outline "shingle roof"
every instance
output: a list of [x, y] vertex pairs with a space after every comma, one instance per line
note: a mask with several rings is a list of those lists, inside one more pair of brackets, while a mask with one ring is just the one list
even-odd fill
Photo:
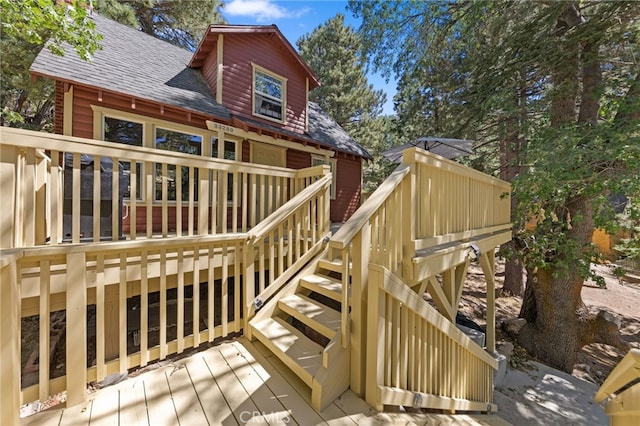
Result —
[[349, 135], [345, 130], [334, 121], [330, 117], [325, 111], [321, 109], [319, 105], [313, 102], [308, 102], [309, 117], [308, 128], [308, 135], [313, 139], [329, 145], [339, 151], [352, 153], [363, 157], [369, 159], [373, 158], [367, 151], [354, 140]]
[[[121, 24], [93, 13], [92, 18], [96, 25], [96, 30], [104, 37], [101, 41], [102, 49], [95, 52], [93, 61], [89, 63], [80, 59], [70, 46], [65, 46], [66, 56], [58, 56], [45, 49], [40, 52], [30, 68], [32, 73], [52, 78], [86, 85], [182, 108], [206, 114], [216, 118], [230, 119], [231, 115], [223, 105], [218, 104], [199, 70], [186, 67], [192, 57], [192, 53], [184, 49], [153, 37], [135, 29]], [[355, 141], [315, 103], [309, 103], [309, 131], [304, 137], [337, 150], [371, 159], [370, 155]], [[273, 127], [261, 123], [253, 122], [265, 128]], [[243, 121], [253, 121], [242, 117], [235, 117]]]
[[93, 63], [84, 62], [67, 44], [65, 56], [60, 57], [43, 48], [31, 67], [31, 71], [37, 74], [84, 84], [183, 108], [196, 111], [223, 118], [229, 118], [229, 113], [222, 105], [218, 104], [199, 71], [185, 67], [192, 57], [190, 52], [155, 38], [144, 33], [93, 13], [92, 18], [95, 22], [97, 31], [104, 37], [100, 42], [102, 49], [95, 52]]

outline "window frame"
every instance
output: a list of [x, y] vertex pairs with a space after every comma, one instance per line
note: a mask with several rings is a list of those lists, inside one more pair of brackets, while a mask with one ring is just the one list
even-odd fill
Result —
[[330, 199], [335, 201], [337, 194], [337, 159], [333, 158], [329, 158], [319, 155], [315, 154], [311, 154], [311, 166], [324, 165], [329, 165], [332, 176], [332, 182], [330, 186]]
[[[252, 110], [252, 116], [282, 124], [286, 124], [287, 94], [287, 78], [284, 77], [252, 62], [252, 102], [251, 106]], [[256, 99], [257, 95], [264, 97], [268, 100], [277, 100], [277, 98], [265, 93], [259, 92], [256, 87], [256, 81], [258, 73], [279, 81], [281, 84], [281, 91], [282, 99], [280, 99], [281, 105], [281, 119], [257, 112], [257, 108]]]
[[[106, 133], [106, 118], [139, 124], [142, 126], [142, 145], [130, 145], [131, 146], [137, 146], [144, 147], [146, 138], [147, 130], [144, 120], [137, 120], [129, 116], [108, 112], [104, 112], [100, 114], [100, 140], [115, 143], [120, 143], [124, 145], [129, 145], [122, 142], [112, 141], [108, 141], [105, 139]], [[137, 192], [135, 199], [138, 201], [143, 202], [145, 198], [145, 178], [144, 180], [145, 170], [144, 163], [138, 163], [135, 165], [140, 167], [140, 173], [136, 173], [136, 177], [139, 181], [136, 186]], [[131, 200], [130, 193], [128, 197], [122, 197], [126, 201]]]
[[[158, 134], [158, 130], [161, 130], [200, 138], [200, 154], [194, 154], [186, 153], [184, 154], [203, 156], [204, 148], [204, 143], [207, 137], [201, 132], [190, 132], [184, 129], [177, 130], [171, 126], [159, 125], [154, 123], [152, 126], [153, 130], [152, 134], [153, 148], [160, 151], [175, 152], [181, 152], [179, 151], [166, 150], [157, 147]], [[156, 162], [156, 166], [153, 171], [154, 175], [153, 181], [154, 183], [153, 198], [153, 202], [158, 203], [162, 203], [162, 198], [157, 198], [157, 188], [158, 182], [157, 178], [158, 174], [158, 165]], [[194, 175], [194, 187], [191, 189], [194, 193], [194, 201], [198, 202], [198, 194], [197, 190], [198, 184], [197, 180], [198, 172], [196, 168]], [[188, 197], [187, 193], [183, 191], [182, 193], [183, 199], [180, 200], [169, 198], [167, 193], [167, 202], [170, 203], [184, 202], [188, 201]], [[186, 183], [183, 178], [181, 181], [183, 188], [188, 187], [188, 180]], [[174, 165], [173, 174], [176, 175], [177, 166]], [[167, 173], [171, 173], [169, 169], [172, 166], [168, 164]], [[186, 179], [188, 179], [189, 169], [187, 169]], [[181, 171], [184, 175], [184, 166]]]

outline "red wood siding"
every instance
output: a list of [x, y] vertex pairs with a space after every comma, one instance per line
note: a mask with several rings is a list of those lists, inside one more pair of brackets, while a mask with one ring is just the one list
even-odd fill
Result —
[[337, 167], [336, 178], [337, 182], [336, 189], [336, 199], [331, 201], [331, 207], [330, 216], [332, 222], [345, 222], [355, 211], [360, 206], [361, 188], [361, 178], [362, 161], [360, 158], [356, 159], [344, 157], [337, 153]]
[[242, 156], [241, 161], [246, 162], [250, 162], [250, 142], [246, 140], [245, 139], [242, 143]]
[[201, 70], [202, 74], [210, 89], [212, 94], [216, 95], [217, 77], [217, 51], [215, 48], [211, 53], [206, 59], [203, 65]]
[[286, 167], [294, 169], [299, 169], [306, 168], [311, 166], [311, 155], [306, 152], [296, 151], [289, 148], [286, 153]]
[[[306, 77], [301, 67], [284, 47], [280, 48], [276, 47], [268, 36], [257, 34], [237, 34], [233, 35], [225, 35], [224, 41], [223, 104], [231, 113], [246, 117], [302, 134], [305, 130], [306, 98]], [[253, 73], [252, 62], [287, 79], [286, 96], [286, 123], [282, 125], [269, 120], [263, 120], [252, 115], [252, 79]]]
[[166, 107], [161, 111], [160, 105], [149, 101], [136, 100], [132, 106], [132, 98], [108, 92], [101, 92], [102, 101], [99, 101], [100, 92], [96, 89], [76, 85], [74, 86], [73, 107], [73, 136], [88, 138], [93, 138], [93, 111], [90, 105], [95, 105], [120, 111], [131, 113], [186, 125], [198, 128], [206, 129], [206, 117], [202, 115], [193, 113], [191, 115], [191, 120], [189, 120], [184, 112], [170, 107]]
[[54, 112], [54, 133], [59, 134], [63, 134], [63, 121], [64, 99], [64, 85], [61, 81], [56, 81], [55, 84]]

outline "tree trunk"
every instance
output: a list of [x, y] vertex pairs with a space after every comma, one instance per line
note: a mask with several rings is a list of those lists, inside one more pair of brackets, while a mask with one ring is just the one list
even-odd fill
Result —
[[[520, 111], [519, 115], [509, 120], [507, 126], [511, 128], [509, 133], [503, 140], [500, 145], [502, 165], [500, 174], [501, 179], [511, 182], [522, 172], [521, 157], [525, 143], [523, 126], [527, 119], [527, 110], [526, 103], [527, 97], [526, 72], [522, 71], [518, 76], [519, 83], [516, 88], [514, 99], [515, 106]], [[502, 289], [502, 295], [523, 296], [525, 285], [523, 274], [524, 266], [521, 258], [517, 255], [521, 248], [517, 236], [524, 224], [518, 216], [517, 210], [519, 202], [517, 194], [511, 194], [511, 220], [513, 224], [514, 239], [504, 245], [503, 249], [507, 254], [504, 283]]]
[[[615, 337], [608, 333], [609, 323], [602, 320], [599, 331], [597, 321], [587, 315], [581, 297], [583, 277], [576, 267], [559, 267], [566, 259], [556, 259], [551, 252], [548, 266], [536, 269], [535, 276], [529, 280], [528, 298], [523, 301], [521, 316], [526, 316], [528, 322], [518, 337], [519, 342], [531, 353], [545, 362], [567, 372], [571, 372], [577, 358], [577, 353], [584, 344], [591, 343], [597, 335], [601, 340], [616, 341]], [[570, 29], [581, 23], [583, 19], [576, 5], [568, 3], [558, 19], [556, 27], [559, 45], [565, 53], [564, 61], [553, 64], [552, 81], [557, 92], [552, 100], [551, 113], [551, 126], [558, 127], [575, 122], [578, 97], [579, 70], [582, 70], [582, 90], [580, 98], [580, 109], [577, 117], [579, 123], [596, 125], [599, 111], [598, 89], [601, 82], [601, 76], [597, 53], [598, 45], [590, 42], [580, 46], [574, 41], [564, 39], [564, 34]], [[567, 198], [563, 209], [558, 209], [556, 214], [565, 220], [567, 240], [573, 242], [578, 251], [577, 258], [583, 258], [590, 243], [594, 228], [592, 200], [582, 195], [574, 195]]]

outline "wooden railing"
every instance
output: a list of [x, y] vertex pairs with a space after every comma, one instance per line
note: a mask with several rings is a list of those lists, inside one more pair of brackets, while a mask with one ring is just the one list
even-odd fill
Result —
[[[27, 347], [36, 351], [34, 371], [38, 371], [38, 384], [22, 388], [21, 402], [44, 400], [50, 395], [66, 389], [68, 405], [84, 401], [87, 383], [102, 380], [113, 373], [126, 373], [128, 369], [140, 366], [241, 330], [242, 326], [241, 283], [241, 264], [248, 235], [239, 233], [209, 236], [177, 237], [167, 239], [96, 243], [4, 250], [2, 267], [2, 318], [8, 322], [3, 324], [2, 344], [9, 348], [20, 347], [20, 320], [29, 318], [27, 324], [38, 318], [37, 335], [28, 337], [37, 341], [40, 345], [30, 345], [30, 339], [25, 340]], [[63, 312], [61, 324], [55, 324], [54, 331], [66, 341], [64, 362], [67, 372], [54, 379], [49, 361], [56, 345], [51, 339], [51, 314]], [[3, 393], [20, 393], [21, 360], [18, 351], [18, 358], [2, 356]], [[11, 413], [15, 408], [2, 399], [2, 410]], [[13, 420], [1, 424], [12, 424]]]
[[[294, 170], [205, 158], [110, 143], [4, 128], [0, 131], [0, 174], [2, 178], [2, 238], [0, 296], [0, 348], [0, 424], [13, 424], [18, 420], [20, 405], [66, 390], [68, 406], [84, 401], [87, 384], [178, 353], [241, 330], [252, 311], [257, 287], [258, 296], [266, 299], [314, 255], [329, 232], [329, 188], [332, 180], [327, 165]], [[92, 200], [100, 200], [104, 187], [120, 192], [120, 164], [130, 165], [129, 194], [137, 193], [137, 164], [142, 164], [144, 193], [149, 201], [154, 194], [149, 189], [157, 178], [162, 210], [160, 231], [153, 227], [155, 216], [138, 200], [127, 198], [123, 209], [119, 200], [109, 200], [107, 209], [116, 216], [128, 212], [131, 228], [125, 237], [119, 236], [122, 224], [114, 219], [115, 241], [100, 241], [101, 224], [98, 212], [104, 207], [93, 201], [88, 219], [95, 236], [86, 240], [79, 233], [81, 215], [76, 204], [82, 197], [83, 173], [88, 172]], [[177, 202], [169, 203], [167, 173], [174, 166], [179, 184], [181, 168], [189, 169], [186, 198], [177, 190]], [[68, 244], [62, 244], [63, 203], [68, 202], [73, 232]], [[115, 164], [113, 168], [82, 169], [85, 154], [97, 164]], [[50, 362], [52, 353], [61, 354], [67, 371], [62, 371]], [[21, 324], [33, 324], [31, 335], [21, 343]], [[173, 235], [168, 227], [171, 210], [177, 225]], [[23, 378], [23, 351], [31, 379]], [[72, 166], [65, 168], [64, 162], [71, 157]]]
[[[379, 187], [331, 239], [329, 257], [342, 262], [343, 291], [341, 340], [344, 348], [350, 342], [352, 366], [351, 371], [351, 389], [362, 395], [366, 390], [365, 363], [367, 348], [373, 343], [366, 339], [369, 283], [369, 265], [379, 265], [415, 285], [414, 258], [419, 251], [425, 249], [435, 250], [447, 244], [458, 245], [465, 243], [465, 254], [475, 238], [489, 234], [494, 236], [486, 242], [508, 239], [510, 227], [510, 184], [433, 154], [415, 148], [405, 150], [402, 163]], [[449, 269], [458, 265], [445, 260], [440, 263]], [[432, 275], [443, 272], [437, 269]], [[386, 358], [385, 363], [393, 362]]]
[[329, 217], [330, 199], [329, 190], [332, 178], [326, 165], [325, 176], [306, 188], [286, 203], [260, 224], [248, 232], [249, 240], [246, 248], [245, 269], [246, 308], [245, 323], [252, 318], [256, 309], [258, 309], [275, 294], [310, 260], [320, 251], [324, 238], [330, 234], [330, 221]]
[[597, 403], [605, 403], [605, 412], [610, 418], [610, 425], [615, 426], [637, 425], [640, 424], [640, 349], [635, 348], [630, 350], [609, 375], [596, 394], [593, 400]]
[[413, 291], [398, 277], [382, 266], [371, 265], [369, 271], [366, 385], [367, 403], [381, 410], [384, 405], [409, 406], [416, 408], [426, 407], [451, 411], [496, 411], [493, 402], [493, 370], [497, 368], [497, 361], [471, 340]]
[[0, 246], [6, 248], [70, 242], [153, 238], [186, 235], [203, 235], [230, 232], [245, 232], [268, 216], [311, 183], [323, 176], [323, 166], [299, 170], [245, 163], [114, 143], [3, 127], [0, 133], [0, 168], [3, 209], [0, 225]]

